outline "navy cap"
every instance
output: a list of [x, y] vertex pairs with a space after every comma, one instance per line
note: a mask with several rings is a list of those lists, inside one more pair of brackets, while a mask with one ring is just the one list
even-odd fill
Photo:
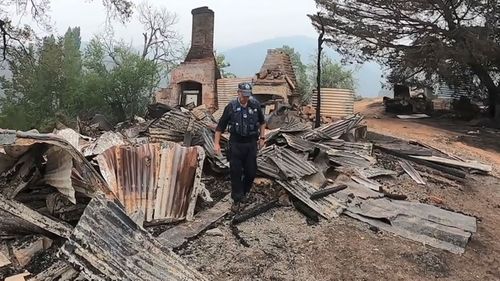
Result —
[[251, 96], [252, 94], [252, 87], [250, 83], [239, 83], [238, 86], [238, 90], [242, 92], [243, 96]]

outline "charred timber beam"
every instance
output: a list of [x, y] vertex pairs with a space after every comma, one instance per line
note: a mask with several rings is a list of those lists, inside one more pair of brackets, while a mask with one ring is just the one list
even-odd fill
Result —
[[343, 184], [341, 185], [340, 185], [330, 188], [323, 189], [313, 193], [312, 195], [311, 193], [310, 199], [315, 200], [322, 198], [334, 193], [338, 192], [347, 188], [347, 185]]

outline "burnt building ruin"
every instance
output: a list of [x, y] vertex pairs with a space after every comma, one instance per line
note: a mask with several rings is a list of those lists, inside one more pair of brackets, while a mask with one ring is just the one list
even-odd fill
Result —
[[170, 83], [168, 87], [163, 89], [156, 94], [156, 100], [158, 102], [173, 106], [180, 105], [184, 106], [192, 103], [196, 106], [203, 104], [210, 110], [214, 110], [217, 106], [217, 97], [216, 80], [221, 78], [214, 54], [214, 12], [207, 7], [201, 7], [192, 10], [193, 19], [192, 24], [192, 31], [191, 46], [189, 52], [184, 61], [175, 69], [171, 72]]

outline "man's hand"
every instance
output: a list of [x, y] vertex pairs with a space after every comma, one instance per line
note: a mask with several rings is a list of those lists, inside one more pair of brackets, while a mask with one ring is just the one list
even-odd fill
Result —
[[214, 146], [215, 154], [218, 155], [222, 155], [221, 151], [220, 142], [221, 136], [221, 132], [216, 130], [214, 140]]
[[258, 146], [259, 150], [265, 147], [265, 139], [259, 139], [258, 144]]
[[221, 150], [220, 144], [219, 143], [215, 143], [214, 148], [216, 156], [217, 155], [222, 155]]

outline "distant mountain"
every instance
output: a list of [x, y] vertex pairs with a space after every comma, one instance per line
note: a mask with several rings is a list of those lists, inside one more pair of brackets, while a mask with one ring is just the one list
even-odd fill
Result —
[[[220, 52], [225, 55], [226, 59], [230, 64], [227, 70], [240, 77], [252, 76], [259, 71], [267, 53], [267, 49], [278, 48], [287, 45], [293, 48], [301, 54], [301, 59], [304, 64], [309, 64], [314, 58], [311, 57], [317, 48], [317, 39], [303, 36], [288, 37], [276, 38], [246, 45], [226, 50]], [[355, 74], [357, 82], [357, 93], [365, 97], [376, 97], [380, 91], [383, 80], [381, 67], [376, 63], [371, 62], [361, 65]], [[340, 61], [341, 56], [330, 48], [324, 48], [330, 56], [336, 61]], [[349, 66], [350, 69], [356, 66]]]

